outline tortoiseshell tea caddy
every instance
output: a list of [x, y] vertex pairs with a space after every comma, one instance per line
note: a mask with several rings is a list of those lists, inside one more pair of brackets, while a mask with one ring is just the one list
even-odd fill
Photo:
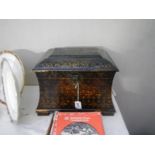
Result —
[[[52, 54], [47, 58], [42, 61], [33, 69], [38, 79], [40, 91], [40, 97], [38, 106], [36, 110], [38, 115], [47, 115], [51, 112], [58, 111], [97, 111], [97, 110], [101, 111], [103, 115], [113, 115], [115, 111], [112, 101], [112, 82], [115, 74], [118, 70], [117, 68], [111, 60], [110, 56], [104, 51], [98, 48], [94, 47], [71, 47], [69, 48], [56, 48]], [[78, 99], [81, 103], [81, 108], [76, 108], [75, 103]], [[102, 52], [102, 56], [98, 53]], [[78, 85], [78, 91], [77, 88], [77, 83]]]

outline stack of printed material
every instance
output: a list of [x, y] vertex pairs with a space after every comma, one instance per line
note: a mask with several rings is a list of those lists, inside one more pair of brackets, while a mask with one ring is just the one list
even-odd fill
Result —
[[50, 128], [49, 126], [48, 134], [53, 135], [104, 135], [105, 133], [103, 125], [102, 116], [100, 112], [56, 112], [54, 115], [53, 120], [51, 123]]

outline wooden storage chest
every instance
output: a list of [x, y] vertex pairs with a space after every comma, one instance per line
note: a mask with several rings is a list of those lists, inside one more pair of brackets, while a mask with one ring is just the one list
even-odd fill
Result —
[[[118, 70], [117, 68], [111, 60], [110, 56], [104, 51], [98, 48], [86, 47], [71, 47], [69, 48], [56, 48], [52, 54], [48, 57], [35, 66], [34, 70], [38, 79], [40, 90], [40, 97], [38, 106], [36, 112], [40, 115], [45, 115], [57, 110], [60, 111], [90, 111], [97, 110], [101, 111], [103, 115], [113, 115], [115, 111], [112, 101], [112, 82], [115, 74]], [[75, 103], [73, 103], [77, 100], [81, 101], [82, 105], [82, 109], [75, 109]], [[100, 55], [98, 51], [102, 52], [102, 56]]]

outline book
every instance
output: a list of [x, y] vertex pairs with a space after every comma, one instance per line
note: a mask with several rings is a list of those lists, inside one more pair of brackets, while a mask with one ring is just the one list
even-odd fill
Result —
[[48, 133], [51, 135], [104, 135], [105, 133], [103, 125], [102, 116], [100, 112], [56, 112], [54, 115], [53, 120], [50, 126], [49, 131]]

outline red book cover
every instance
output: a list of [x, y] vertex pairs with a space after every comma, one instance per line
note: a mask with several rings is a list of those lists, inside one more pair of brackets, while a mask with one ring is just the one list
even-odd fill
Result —
[[102, 121], [102, 116], [100, 112], [56, 112], [54, 116], [54, 118], [51, 130], [50, 131], [50, 135], [103, 135], [105, 134]]

